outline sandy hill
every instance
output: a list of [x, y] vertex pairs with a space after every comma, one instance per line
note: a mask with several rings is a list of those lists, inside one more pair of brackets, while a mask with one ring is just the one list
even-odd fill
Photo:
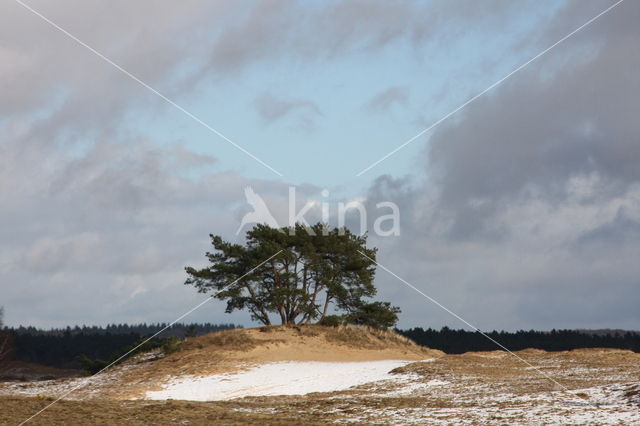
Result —
[[443, 355], [441, 351], [429, 350], [392, 331], [350, 326], [338, 327], [326, 327], [315, 325], [302, 325], [300, 326], [273, 326], [249, 329], [239, 329], [216, 332], [192, 339], [187, 340], [180, 345], [177, 352], [167, 357], [163, 362], [175, 364], [210, 363], [212, 356], [249, 362], [292, 361], [359, 361], [393, 359], [414, 360]]
[[167, 371], [173, 374], [202, 374], [219, 372], [238, 364], [256, 364], [281, 361], [322, 361], [329, 362], [366, 361], [392, 359], [401, 360], [417, 360], [442, 356], [443, 352], [422, 347], [407, 338], [389, 330], [379, 330], [367, 327], [346, 326], [342, 327], [327, 327], [315, 325], [297, 325], [295, 326], [272, 326], [249, 329], [238, 329], [215, 332], [195, 338], [187, 339], [179, 344], [175, 352], [153, 362], [153, 374]]
[[139, 355], [115, 369], [120, 375], [117, 395], [107, 389], [108, 396], [119, 398], [142, 397], [142, 393], [158, 387], [172, 378], [188, 376], [205, 376], [234, 373], [265, 364], [290, 361], [301, 362], [353, 362], [395, 360], [415, 361], [444, 356], [441, 351], [425, 348], [392, 331], [353, 326], [329, 327], [314, 325], [297, 325], [293, 326], [272, 326], [249, 329], [239, 329], [220, 331], [180, 342], [173, 352], [165, 355], [159, 352]]
[[[392, 331], [353, 326], [329, 327], [314, 325], [295, 325], [226, 330], [180, 341], [174, 346], [136, 355], [104, 372], [92, 377], [35, 382], [5, 386], [0, 393], [48, 396], [58, 395], [74, 389], [68, 398], [75, 399], [107, 398], [112, 399], [146, 399], [154, 392], [160, 392], [177, 383], [182, 388], [156, 397], [160, 399], [186, 399], [199, 400], [224, 399], [244, 395], [261, 395], [287, 393], [299, 394], [345, 388], [367, 382], [386, 378], [391, 370], [415, 361], [443, 357], [444, 353], [419, 346], [412, 341]], [[183, 391], [196, 387], [201, 390], [196, 394]]]

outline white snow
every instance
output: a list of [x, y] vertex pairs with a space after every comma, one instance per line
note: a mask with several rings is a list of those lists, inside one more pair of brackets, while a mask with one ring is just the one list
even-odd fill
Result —
[[353, 362], [295, 362], [291, 361], [268, 363], [241, 372], [213, 375], [204, 377], [190, 376], [175, 379], [158, 391], [147, 391], [146, 399], [156, 400], [177, 399], [182, 400], [205, 401], [226, 400], [248, 396], [299, 395], [316, 392], [329, 392], [341, 390], [371, 382], [391, 379], [397, 376], [388, 373], [393, 369], [407, 364], [412, 361], [390, 360], [381, 361]]

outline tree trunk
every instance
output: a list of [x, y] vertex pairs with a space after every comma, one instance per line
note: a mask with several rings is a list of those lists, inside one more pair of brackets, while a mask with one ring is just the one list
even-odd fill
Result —
[[326, 316], [328, 309], [329, 303], [331, 299], [331, 296], [328, 291], [327, 294], [324, 306], [322, 315], [319, 321], [322, 321]]

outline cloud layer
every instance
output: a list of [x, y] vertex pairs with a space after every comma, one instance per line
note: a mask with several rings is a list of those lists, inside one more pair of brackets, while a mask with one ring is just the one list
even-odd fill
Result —
[[[378, 201], [395, 200], [402, 208], [402, 236], [370, 241], [381, 248], [380, 262], [482, 328], [620, 327], [637, 328], [639, 295], [637, 257], [640, 252], [640, 125], [637, 118], [640, 62], [638, 22], [640, 6], [628, 1], [430, 134], [426, 150], [415, 162], [418, 172], [404, 176], [380, 176], [367, 186], [371, 213]], [[7, 322], [51, 327], [70, 324], [170, 320], [202, 299], [184, 286], [183, 266], [203, 262], [210, 231], [231, 238], [245, 211], [242, 194], [248, 184], [267, 200], [281, 224], [287, 216], [287, 182], [248, 178], [242, 170], [229, 170], [223, 159], [191, 148], [180, 137], [164, 136], [146, 128], [151, 120], [170, 121], [166, 103], [17, 4], [8, 3], [0, 20], [0, 279], [0, 305], [5, 305]], [[244, 77], [283, 62], [291, 66], [310, 63], [321, 72], [340, 58], [366, 58], [401, 47], [429, 66], [421, 47], [446, 49], [473, 35], [506, 27], [520, 11], [537, 4], [506, 1], [470, 2], [391, 3], [380, 1], [334, 1], [323, 7], [292, 1], [260, 1], [248, 8], [233, 2], [114, 2], [102, 7], [76, 0], [61, 5], [35, 1], [29, 4], [160, 91], [182, 103], [195, 99], [204, 87], [229, 84], [249, 93], [248, 115], [257, 112], [265, 129], [285, 122], [311, 129], [327, 111], [317, 99], [268, 86], [243, 86]], [[380, 270], [381, 295], [403, 308], [402, 325], [461, 325]], [[523, 44], [550, 45], [603, 8], [602, 2], [570, 2], [541, 28], [519, 35]], [[358, 102], [374, 121], [422, 96], [408, 85], [386, 82]], [[193, 319], [244, 322], [245, 315], [226, 317], [217, 305]], [[320, 181], [298, 187], [299, 204], [320, 194]], [[344, 160], [338, 150], [327, 173]]]
[[[412, 187], [391, 178], [380, 178], [371, 189], [371, 199], [394, 198], [404, 207], [403, 237], [383, 257], [388, 267], [436, 296], [471, 322], [483, 328], [621, 327], [636, 328], [640, 318], [636, 307], [639, 303], [637, 254], [640, 250], [640, 168], [640, 128], [634, 112], [639, 110], [640, 77], [633, 70], [640, 69], [639, 30], [634, 21], [640, 16], [638, 4], [627, 4], [607, 16], [538, 63], [465, 109], [456, 119], [435, 129], [423, 158], [428, 179]], [[451, 323], [452, 318], [424, 299], [411, 305], [410, 323]], [[554, 34], [568, 16], [575, 16], [583, 5], [575, 3], [559, 13], [548, 29]], [[403, 285], [388, 278], [384, 281], [387, 291], [399, 298], [408, 297], [411, 289], [391, 289]]]

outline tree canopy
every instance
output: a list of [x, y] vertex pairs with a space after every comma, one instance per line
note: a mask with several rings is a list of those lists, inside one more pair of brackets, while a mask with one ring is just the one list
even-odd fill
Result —
[[389, 327], [396, 323], [399, 309], [381, 302], [367, 303], [366, 299], [372, 298], [377, 292], [374, 285], [376, 248], [366, 248], [366, 236], [358, 236], [343, 228], [328, 229], [324, 224], [319, 223], [308, 228], [298, 224], [293, 228], [273, 228], [266, 225], [257, 225], [246, 233], [246, 245], [235, 244], [225, 241], [219, 236], [210, 235], [215, 251], [206, 253], [210, 265], [202, 269], [185, 267], [188, 277], [185, 284], [194, 286], [202, 293], [213, 292], [216, 298], [227, 301], [226, 312], [247, 309], [253, 319], [267, 325], [272, 324], [272, 314], [284, 324], [308, 323], [323, 320], [334, 311], [342, 312], [341, 321], [349, 322], [357, 317], [359, 323], [367, 323], [363, 318], [367, 312], [376, 313], [375, 318], [382, 318], [384, 323], [368, 323], [374, 326]]

